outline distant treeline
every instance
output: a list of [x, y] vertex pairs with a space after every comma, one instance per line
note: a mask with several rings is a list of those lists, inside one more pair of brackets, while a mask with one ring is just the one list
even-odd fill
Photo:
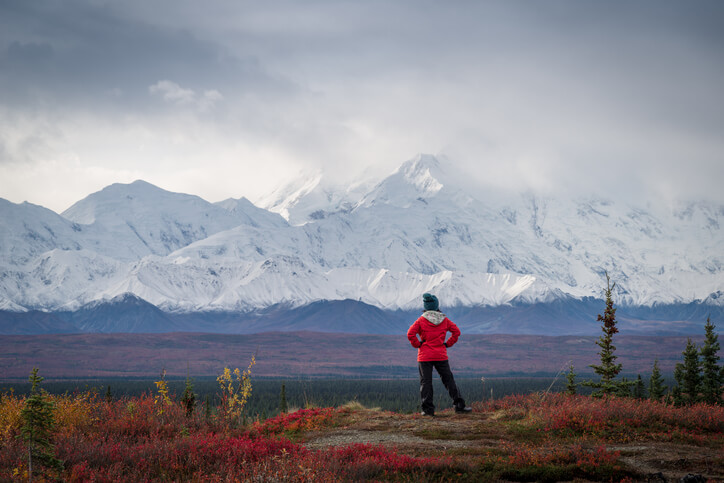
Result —
[[[253, 379], [253, 392], [245, 410], [250, 418], [275, 416], [279, 412], [281, 388], [284, 383], [287, 403], [290, 409], [294, 408], [339, 406], [351, 401], [356, 401], [367, 407], [374, 407], [404, 413], [414, 412], [420, 409], [419, 380], [380, 380], [358, 379], [327, 380], [273, 379]], [[565, 374], [555, 379], [551, 377], [516, 377], [476, 379], [457, 379], [458, 386], [468, 403], [515, 394], [526, 394], [539, 391], [561, 392], [565, 390]], [[111, 397], [137, 396], [147, 392], [155, 393], [154, 380], [114, 380], [64, 381], [45, 381], [42, 388], [53, 394], [93, 391], [105, 398], [109, 387]], [[191, 379], [201, 411], [207, 399], [212, 407], [218, 404], [219, 385], [215, 379], [209, 378]], [[451, 407], [451, 402], [439, 379], [434, 378], [435, 404], [439, 410]], [[30, 383], [0, 383], [0, 393], [12, 390], [19, 395], [26, 395], [30, 389]], [[185, 381], [176, 379], [168, 382], [171, 393], [179, 400], [185, 388]], [[585, 387], [580, 390], [585, 394]]]

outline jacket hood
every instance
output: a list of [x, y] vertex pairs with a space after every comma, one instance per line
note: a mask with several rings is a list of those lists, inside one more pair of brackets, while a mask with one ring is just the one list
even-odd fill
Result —
[[424, 318], [434, 325], [438, 325], [447, 317], [444, 313], [437, 311], [425, 311], [422, 315]]

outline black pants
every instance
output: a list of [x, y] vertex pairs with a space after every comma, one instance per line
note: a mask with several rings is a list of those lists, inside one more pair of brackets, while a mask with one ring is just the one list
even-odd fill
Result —
[[427, 413], [434, 413], [432, 373], [433, 367], [436, 369], [456, 408], [465, 408], [465, 401], [461, 396], [454, 380], [448, 361], [430, 361], [418, 362], [420, 378], [420, 390], [422, 403], [421, 404], [422, 410]]

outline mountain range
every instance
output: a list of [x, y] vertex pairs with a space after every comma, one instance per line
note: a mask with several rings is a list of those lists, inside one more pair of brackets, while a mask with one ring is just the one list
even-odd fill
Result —
[[156, 332], [195, 330], [240, 332], [307, 329], [365, 333], [399, 333], [419, 311], [422, 292], [437, 293], [444, 311], [456, 315], [467, 330], [480, 333], [596, 333], [596, 311], [603, 312], [602, 298], [606, 272], [616, 284], [614, 294], [625, 331], [690, 334], [703, 324], [708, 314], [715, 320], [724, 313], [724, 205], [699, 201], [666, 206], [632, 206], [613, 199], [538, 196], [534, 194], [505, 195], [478, 188], [446, 158], [420, 154], [380, 181], [345, 187], [330, 186], [321, 175], [305, 177], [257, 202], [258, 206], [244, 198], [211, 203], [196, 196], [169, 192], [143, 181], [109, 186], [79, 201], [61, 214], [30, 203], [15, 204], [0, 198], [0, 333], [69, 332]]

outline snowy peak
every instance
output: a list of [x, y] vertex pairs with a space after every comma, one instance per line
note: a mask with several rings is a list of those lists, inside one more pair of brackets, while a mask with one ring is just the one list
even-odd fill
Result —
[[295, 180], [274, 190], [271, 194], [258, 200], [259, 206], [273, 212], [278, 213], [284, 218], [294, 224], [299, 220], [292, 221], [296, 217], [292, 216], [294, 211], [303, 200], [310, 197], [310, 194], [315, 193], [311, 198], [320, 198], [320, 191], [324, 191], [320, 186], [322, 179], [322, 173], [316, 173], [312, 174], [306, 173], [299, 173]]
[[385, 204], [400, 207], [409, 207], [411, 203], [433, 197], [444, 187], [443, 183], [435, 176], [440, 174], [440, 167], [437, 159], [428, 155], [420, 155], [406, 162], [392, 174], [381, 182], [359, 202], [358, 207], [369, 207], [379, 204]]
[[246, 198], [244, 197], [237, 199], [230, 198], [215, 204], [239, 218], [242, 223], [256, 228], [263, 227], [284, 227], [288, 226], [287, 221], [279, 214], [270, 212], [256, 206]]
[[83, 226], [90, 226], [97, 235], [93, 240], [93, 244], [100, 253], [126, 260], [133, 260], [148, 255], [166, 255], [178, 249], [214, 234], [243, 224], [280, 226], [279, 220], [272, 221], [273, 215], [261, 216], [259, 212], [241, 203], [234, 212], [210, 203], [197, 196], [170, 192], [141, 180], [128, 184], [114, 184], [79, 201], [63, 213], [64, 217]]
[[444, 199], [445, 203], [466, 204], [473, 200], [465, 186], [464, 177], [446, 157], [420, 154], [401, 165], [397, 170], [378, 184], [358, 203], [358, 207], [368, 207], [380, 204], [385, 204], [401, 208], [407, 208], [417, 202], [427, 202], [434, 199]]
[[444, 188], [449, 195], [458, 200], [462, 191], [459, 186], [459, 181], [464, 178], [445, 157], [423, 154], [419, 154], [404, 163], [388, 177], [376, 183], [366, 179], [359, 180], [346, 186], [338, 186], [328, 180], [320, 173], [300, 173], [296, 180], [276, 190], [270, 195], [259, 200], [259, 206], [281, 215], [294, 226], [322, 220], [336, 213], [346, 214], [360, 206], [370, 206], [374, 204], [390, 204], [394, 206], [409, 206], [410, 202], [433, 198]]
[[359, 200], [368, 190], [369, 182], [361, 181], [345, 187], [337, 186], [325, 179], [319, 172], [315, 174], [300, 174], [297, 180], [274, 191], [270, 196], [263, 198], [258, 202], [260, 206], [272, 212], [281, 214], [291, 225], [300, 225], [321, 220], [335, 213], [347, 213], [352, 210]]
[[424, 154], [420, 154], [415, 158], [404, 163], [396, 173], [400, 173], [405, 181], [416, 188], [422, 195], [429, 196], [434, 196], [444, 187], [440, 180], [444, 178], [444, 173], [442, 170], [439, 160], [433, 156]]
[[179, 209], [190, 208], [196, 211], [205, 207], [210, 204], [197, 196], [170, 192], [162, 189], [142, 180], [138, 180], [128, 184], [116, 183], [104, 188], [100, 191], [92, 194], [73, 205], [62, 213], [64, 217], [77, 223], [89, 225], [99, 221], [104, 224], [108, 224], [110, 220], [118, 221], [133, 217], [139, 217], [156, 212], [178, 211]]
[[66, 250], [77, 250], [83, 247], [83, 228], [79, 225], [67, 220], [51, 210], [27, 202], [16, 204], [4, 199], [0, 198], [0, 267], [4, 265], [22, 265], [30, 262], [35, 257], [47, 251], [59, 248]]

